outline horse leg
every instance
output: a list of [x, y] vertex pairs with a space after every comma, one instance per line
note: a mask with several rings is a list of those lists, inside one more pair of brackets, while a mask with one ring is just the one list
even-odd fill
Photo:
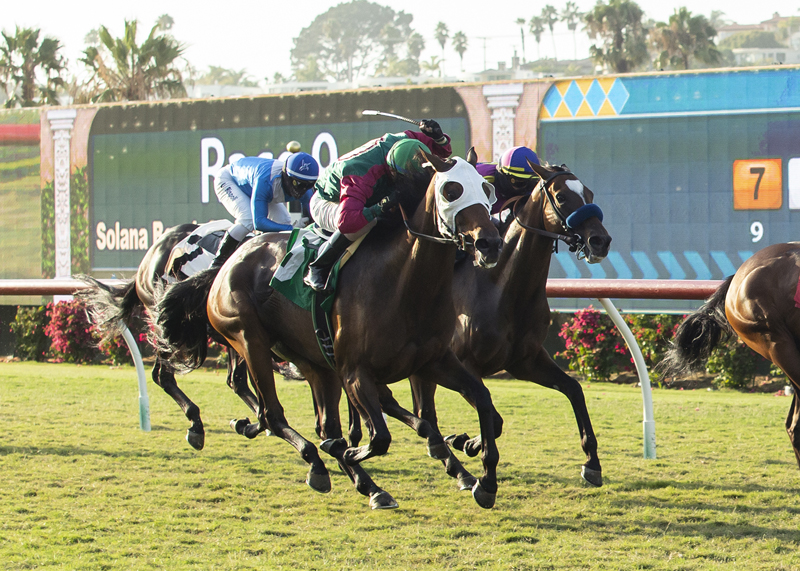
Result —
[[497, 480], [496, 471], [499, 458], [495, 436], [496, 425], [502, 423], [502, 419], [493, 405], [489, 391], [479, 378], [468, 372], [452, 351], [448, 350], [440, 361], [428, 364], [417, 372], [423, 381], [435, 382], [460, 394], [477, 410], [481, 434], [481, 458], [484, 469], [484, 473], [472, 489], [473, 497], [481, 507], [490, 508], [494, 505], [497, 491]]
[[363, 436], [361, 424], [361, 419], [357, 409], [348, 398], [348, 411], [349, 421], [348, 438], [349, 446], [353, 448], [358, 446]]
[[320, 369], [307, 362], [296, 360], [295, 364], [306, 379], [311, 389], [315, 410], [317, 435], [323, 440], [319, 448], [337, 460], [340, 467], [348, 476], [358, 492], [369, 498], [369, 504], [372, 509], [390, 509], [397, 508], [398, 504], [390, 494], [377, 486], [367, 472], [359, 465], [349, 465], [344, 459], [344, 453], [348, 448], [348, 444], [343, 437], [339, 409], [342, 387], [337, 376], [332, 372]]
[[179, 405], [188, 420], [192, 423], [187, 431], [186, 440], [195, 450], [202, 450], [204, 446], [204, 426], [200, 416], [199, 407], [190, 400], [177, 384], [174, 373], [168, 363], [165, 355], [160, 354], [156, 356], [156, 361], [152, 373], [152, 379], [159, 386]]
[[400, 405], [394, 397], [388, 386], [384, 385], [378, 388], [380, 399], [381, 408], [385, 414], [402, 422], [416, 432], [418, 436], [427, 440], [427, 447], [428, 455], [432, 458], [440, 460], [445, 460], [449, 455], [449, 450], [441, 435], [430, 423], [415, 415]]
[[245, 359], [255, 386], [255, 391], [258, 397], [258, 423], [244, 428], [245, 436], [250, 438], [267, 429], [296, 448], [305, 462], [310, 466], [306, 482], [315, 491], [326, 493], [330, 491], [331, 486], [329, 473], [321, 459], [315, 446], [291, 427], [286, 420], [283, 408], [277, 396], [275, 385], [269, 339], [257, 319], [256, 311], [240, 310], [235, 325], [223, 322], [214, 323], [215, 328], [224, 335], [229, 328], [235, 332], [231, 337], [226, 336], [233, 347]]
[[[416, 415], [424, 420], [441, 436], [435, 406], [435, 398], [436, 384], [432, 382], [426, 382], [416, 374], [409, 377], [412, 392], [413, 404]], [[446, 457], [441, 459], [449, 476], [456, 479], [460, 490], [472, 490], [477, 480], [461, 463], [448, 447]]]
[[536, 355], [509, 368], [508, 372], [518, 379], [533, 382], [547, 388], [559, 391], [569, 399], [577, 422], [580, 438], [581, 447], [586, 456], [586, 461], [582, 467], [581, 475], [586, 482], [597, 487], [602, 486], [602, 470], [597, 451], [597, 442], [587, 408], [584, 393], [580, 384], [574, 379], [561, 370], [544, 349], [540, 349]]
[[[227, 384], [240, 399], [250, 408], [254, 415], [258, 415], [258, 401], [256, 396], [250, 389], [248, 383], [248, 374], [246, 365], [243, 359], [242, 360], [231, 347], [227, 348], [228, 358]], [[230, 422], [231, 427], [240, 435], [245, 435], [249, 434], [251, 438], [259, 433], [253, 429], [247, 430], [247, 426], [251, 424], [249, 417], [242, 419], [232, 419]]]
[[789, 338], [785, 340], [779, 340], [773, 343], [767, 355], [773, 362], [783, 370], [794, 387], [795, 391], [785, 424], [786, 429], [799, 466], [800, 468], [800, 401], [798, 401], [798, 392], [800, 392], [800, 353], [793, 339]]

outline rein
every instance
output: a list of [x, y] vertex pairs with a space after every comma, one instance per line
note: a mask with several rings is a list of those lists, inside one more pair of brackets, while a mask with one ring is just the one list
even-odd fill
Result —
[[[569, 246], [571, 251], [575, 251], [582, 243], [582, 239], [576, 234], [568, 235], [550, 232], [540, 228], [536, 228], [523, 223], [519, 218], [517, 212], [517, 208], [522, 201], [532, 195], [513, 196], [504, 204], [503, 209], [511, 205], [513, 218], [521, 227], [541, 235], [556, 240], [553, 250], [557, 252], [557, 240], [560, 240]], [[557, 215], [562, 226], [566, 228], [566, 219], [560, 209], [559, 209], [549, 191], [549, 187], [554, 179], [559, 176], [573, 174], [568, 171], [559, 171], [553, 173], [545, 179], [541, 180], [537, 187], [541, 187], [549, 203]], [[544, 227], [544, 208], [542, 211], [542, 224]]]
[[402, 204], [398, 204], [402, 215], [403, 221], [409, 233], [416, 237], [430, 241], [443, 244], [456, 244], [459, 249], [464, 250], [473, 243], [471, 237], [463, 233], [458, 233], [458, 237], [451, 239], [425, 234], [412, 229], [409, 224], [408, 218]]

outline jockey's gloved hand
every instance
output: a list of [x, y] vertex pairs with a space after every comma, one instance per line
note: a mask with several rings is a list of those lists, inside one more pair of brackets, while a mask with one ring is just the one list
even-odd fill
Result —
[[394, 193], [391, 194], [372, 206], [364, 209], [363, 213], [366, 219], [370, 221], [383, 215], [393, 211], [397, 206], [399, 204]]
[[420, 129], [422, 133], [432, 138], [437, 144], [442, 145], [446, 144], [447, 140], [439, 124], [435, 120], [429, 119], [425, 119], [420, 122]]
[[300, 229], [304, 228], [310, 224], [310, 219], [306, 217], [301, 217], [293, 222], [292, 225], [294, 228], [298, 228]]

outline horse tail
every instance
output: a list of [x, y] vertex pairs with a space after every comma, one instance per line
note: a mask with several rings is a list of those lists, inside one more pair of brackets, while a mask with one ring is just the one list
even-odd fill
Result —
[[211, 286], [219, 271], [218, 267], [202, 271], [182, 281], [166, 287], [162, 286], [156, 289], [156, 305], [151, 313], [151, 333], [153, 342], [159, 350], [169, 356], [169, 360], [178, 371], [187, 372], [201, 366], [207, 357], [209, 323], [206, 305]]
[[122, 334], [124, 327], [131, 326], [135, 311], [143, 305], [137, 294], [135, 280], [117, 287], [107, 285], [88, 275], [78, 275], [77, 278], [89, 286], [75, 294], [76, 298], [83, 300], [86, 305], [91, 322], [96, 325], [101, 335], [101, 342]]
[[706, 362], [715, 347], [735, 334], [726, 317], [724, 307], [726, 296], [734, 276], [728, 277], [714, 293], [697, 311], [687, 316], [677, 329], [673, 342], [665, 357], [657, 367], [657, 371], [664, 377], [680, 377], [692, 372], [703, 370]]

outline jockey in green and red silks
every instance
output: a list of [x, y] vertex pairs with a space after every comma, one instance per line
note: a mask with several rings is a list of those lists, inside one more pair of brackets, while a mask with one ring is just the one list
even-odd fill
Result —
[[330, 164], [320, 176], [315, 186], [315, 193], [310, 202], [311, 213], [316, 224], [334, 234], [320, 249], [316, 261], [312, 263], [305, 280], [308, 285], [319, 291], [324, 290], [330, 268], [351, 242], [370, 230], [374, 225], [382, 207], [381, 201], [393, 191], [393, 171], [403, 172], [406, 166], [415, 163], [412, 159], [420, 148], [442, 158], [450, 157], [451, 152], [450, 137], [443, 133], [437, 122], [432, 120], [422, 120], [420, 132], [411, 130], [400, 133], [388, 134], [368, 142]]

